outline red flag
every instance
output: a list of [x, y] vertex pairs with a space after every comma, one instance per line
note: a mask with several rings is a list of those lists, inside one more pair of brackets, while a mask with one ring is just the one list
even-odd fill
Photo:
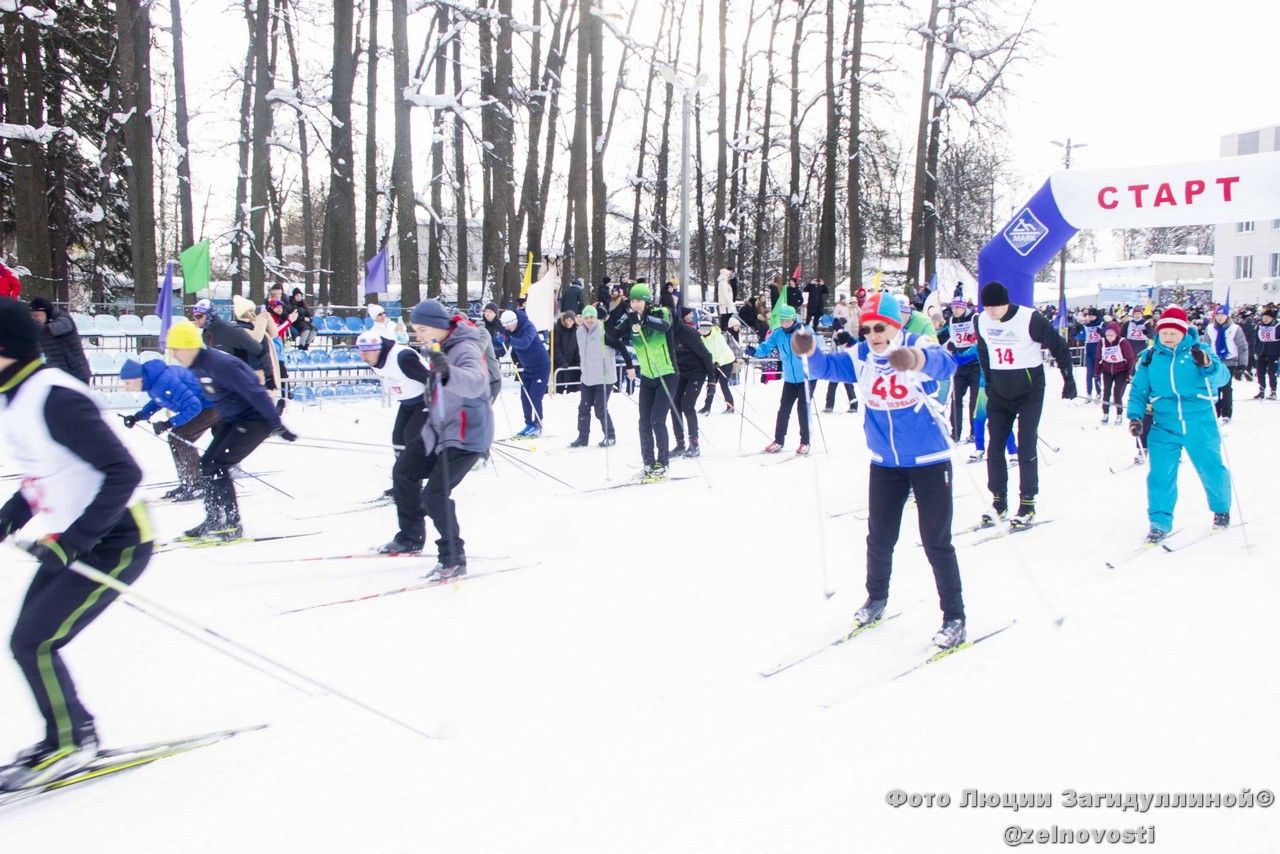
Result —
[[798, 263], [793, 273], [792, 280], [794, 282], [799, 283], [801, 277], [802, 263]]

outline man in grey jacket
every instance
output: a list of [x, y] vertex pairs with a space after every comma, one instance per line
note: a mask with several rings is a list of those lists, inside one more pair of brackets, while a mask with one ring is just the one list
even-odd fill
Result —
[[[494, 427], [490, 396], [490, 378], [486, 358], [486, 333], [474, 327], [464, 315], [450, 313], [439, 301], [428, 298], [413, 308], [409, 318], [419, 343], [426, 345], [431, 376], [424, 396], [428, 415], [422, 430], [423, 442], [414, 452], [421, 455], [407, 463], [415, 476], [426, 481], [421, 493], [421, 510], [430, 518], [439, 535], [436, 541], [438, 562], [428, 577], [446, 581], [466, 574], [466, 557], [451, 493], [476, 463], [489, 453]], [[421, 543], [426, 539], [422, 517], [415, 514], [413, 518], [401, 518], [401, 533]], [[398, 467], [411, 452], [407, 446]]]
[[609, 390], [617, 380], [616, 358], [614, 349], [606, 343], [604, 325], [598, 321], [596, 307], [586, 306], [578, 318], [579, 322], [575, 331], [580, 363], [580, 402], [578, 410], [578, 437], [568, 447], [577, 448], [588, 446], [592, 410], [601, 423], [604, 436], [599, 446], [608, 447], [616, 443], [614, 428], [607, 407]]
[[1249, 341], [1241, 327], [1230, 319], [1223, 305], [1216, 309], [1213, 322], [1209, 326], [1207, 332], [1210, 345], [1224, 365], [1230, 370], [1232, 379], [1217, 390], [1218, 398], [1215, 404], [1215, 409], [1223, 424], [1230, 423], [1233, 415], [1233, 402], [1232, 385], [1234, 380], [1241, 379], [1249, 363]]

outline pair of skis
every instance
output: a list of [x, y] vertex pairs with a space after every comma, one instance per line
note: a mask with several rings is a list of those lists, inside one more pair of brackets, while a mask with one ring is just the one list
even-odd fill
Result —
[[1144, 542], [1133, 550], [1106, 562], [1107, 569], [1116, 569], [1132, 562], [1151, 552], [1168, 553], [1176, 553], [1230, 530], [1243, 527], [1245, 523], [1236, 523], [1226, 527], [1218, 527], [1198, 531], [1193, 536], [1178, 538], [1183, 529], [1174, 529], [1164, 538], [1156, 542]]
[[125, 771], [151, 764], [162, 759], [187, 753], [225, 741], [239, 734], [265, 729], [266, 724], [261, 724], [128, 747], [100, 751], [95, 759], [85, 767], [39, 786], [12, 791], [0, 791], [0, 807], [83, 784]]
[[503, 574], [538, 565], [539, 560], [528, 563], [482, 570], [447, 579], [428, 578], [393, 589], [309, 605], [278, 612], [277, 616], [287, 615], [341, 605], [361, 603], [411, 592], [443, 586], [471, 579], [478, 579]]
[[212, 537], [180, 537], [160, 544], [153, 550], [153, 554], [161, 554], [174, 551], [192, 549], [205, 549], [229, 546], [314, 536], [320, 532], [303, 532], [287, 534], [260, 536], [239, 537], [228, 539], [223, 539]]

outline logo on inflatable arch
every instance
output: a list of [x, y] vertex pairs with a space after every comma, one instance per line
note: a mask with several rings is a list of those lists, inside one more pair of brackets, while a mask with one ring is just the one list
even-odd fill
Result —
[[1029, 208], [1024, 207], [1022, 211], [1017, 215], [1003, 231], [1003, 235], [1014, 250], [1020, 255], [1025, 257], [1040, 243], [1049, 232], [1048, 228], [1035, 216]]

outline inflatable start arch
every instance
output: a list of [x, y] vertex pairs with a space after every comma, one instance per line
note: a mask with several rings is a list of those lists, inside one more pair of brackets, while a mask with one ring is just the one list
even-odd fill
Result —
[[995, 280], [1005, 284], [1014, 303], [1032, 306], [1034, 276], [1080, 229], [1113, 229], [1159, 227], [1247, 221], [1280, 216], [1280, 151], [1200, 162], [1111, 170], [1073, 170], [1054, 173], [1036, 193], [979, 252], [978, 265], [980, 285]]

